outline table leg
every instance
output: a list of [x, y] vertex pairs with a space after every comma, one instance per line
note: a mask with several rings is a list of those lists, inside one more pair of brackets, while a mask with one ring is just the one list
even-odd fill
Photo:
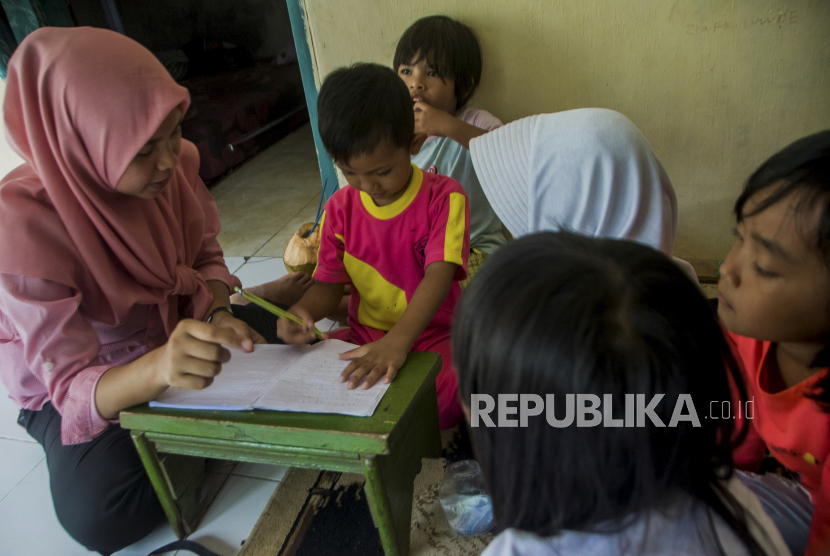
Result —
[[388, 455], [368, 455], [363, 458], [364, 474], [366, 479], [365, 491], [370, 509], [386, 556], [407, 556], [409, 548], [415, 476], [420, 472], [422, 458], [439, 458], [441, 447], [436, 396], [434, 388], [425, 396], [406, 424], [404, 433]]
[[131, 435], [136, 448], [170, 524], [178, 539], [183, 539], [187, 534], [184, 530], [181, 515], [170, 485], [167, 480], [163, 466], [154, 447], [142, 432], [133, 431]]
[[202, 498], [202, 490], [205, 480], [205, 458], [183, 456], [172, 454], [159, 455], [152, 442], [141, 431], [133, 431], [131, 435], [140, 457], [170, 524], [178, 538], [182, 539], [194, 531], [213, 496]]
[[377, 456], [370, 456], [364, 459], [365, 491], [370, 509], [386, 556], [405, 556], [408, 552], [414, 475], [410, 481], [407, 473], [383, 472]]

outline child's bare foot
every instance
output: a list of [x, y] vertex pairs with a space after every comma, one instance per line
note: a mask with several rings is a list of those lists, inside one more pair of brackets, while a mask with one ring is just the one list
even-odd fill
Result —
[[[249, 288], [244, 288], [249, 292], [261, 298], [270, 300], [290, 306], [298, 302], [306, 291], [313, 285], [314, 281], [310, 276], [304, 273], [296, 272], [282, 277], [273, 281]], [[233, 294], [230, 299], [233, 304], [244, 305], [250, 303], [239, 294]]]

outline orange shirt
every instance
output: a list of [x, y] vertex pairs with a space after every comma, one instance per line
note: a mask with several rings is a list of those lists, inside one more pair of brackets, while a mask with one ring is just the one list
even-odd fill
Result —
[[811, 493], [814, 510], [806, 555], [814, 556], [830, 554], [830, 463], [830, 414], [824, 412], [816, 402], [805, 395], [815, 391], [816, 386], [826, 375], [828, 368], [781, 392], [769, 393], [767, 362], [771, 343], [736, 335], [726, 331], [726, 336], [743, 372], [749, 398], [754, 404], [754, 412], [748, 412], [750, 427], [748, 438], [734, 451], [736, 467], [756, 470], [767, 448], [778, 461], [789, 469], [800, 474], [803, 486]]

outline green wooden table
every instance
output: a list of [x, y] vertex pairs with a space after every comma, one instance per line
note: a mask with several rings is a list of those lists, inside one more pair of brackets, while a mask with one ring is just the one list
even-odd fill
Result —
[[337, 471], [362, 473], [367, 478], [364, 489], [386, 556], [408, 554], [414, 481], [424, 457], [439, 457], [441, 448], [435, 380], [441, 366], [441, 357], [431, 353], [412, 352], [371, 417], [268, 411], [212, 411], [151, 408], [145, 404], [120, 412], [121, 427], [128, 428], [168, 518], [178, 537], [183, 538], [194, 530], [209, 503], [201, 494], [203, 471], [172, 464], [163, 453]]

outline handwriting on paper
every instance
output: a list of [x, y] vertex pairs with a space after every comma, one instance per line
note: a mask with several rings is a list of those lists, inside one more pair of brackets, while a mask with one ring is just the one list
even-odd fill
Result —
[[329, 340], [311, 346], [265, 345], [257, 347], [252, 354], [233, 349], [232, 360], [225, 365], [211, 386], [202, 390], [169, 389], [150, 403], [151, 407], [231, 410], [262, 409], [316, 413], [334, 413], [357, 416], [371, 416], [390, 385], [377, 383], [368, 389], [358, 388], [349, 391], [339, 380], [339, 375], [350, 362], [339, 359], [339, 354], [358, 346], [337, 340]]

